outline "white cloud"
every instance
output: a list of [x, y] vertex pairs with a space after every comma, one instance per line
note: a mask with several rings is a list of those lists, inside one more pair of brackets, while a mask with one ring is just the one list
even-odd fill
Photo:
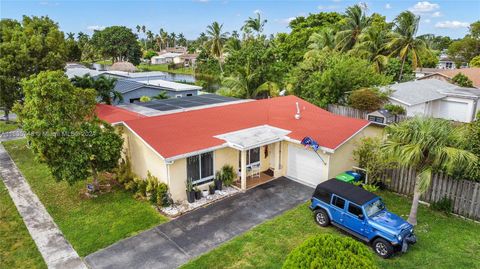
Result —
[[436, 12], [435, 12], [430, 16], [435, 17], [440, 17], [443, 15], [438, 11]]
[[282, 24], [288, 24], [296, 18], [297, 17], [290, 17], [282, 19], [277, 19], [276, 21]]
[[329, 5], [325, 6], [323, 5], [319, 5], [318, 8], [320, 10], [334, 10], [339, 8], [339, 6], [335, 5]]
[[435, 24], [435, 27], [438, 28], [455, 29], [461, 28], [465, 28], [469, 26], [470, 25], [468, 22], [452, 21], [442, 21], [444, 22], [439, 22]]
[[252, 12], [255, 14], [262, 14], [262, 11], [259, 9], [257, 9]]
[[92, 25], [90, 26], [88, 26], [87, 29], [91, 31], [99, 30], [103, 30], [105, 27], [106, 26]]
[[385, 6], [385, 9], [391, 9], [392, 7], [388, 2]]
[[424, 22], [426, 23], [430, 23], [432, 21], [429, 19], [425, 19]]
[[429, 13], [440, 8], [441, 7], [437, 4], [428, 2], [429, 1], [423, 1], [421, 2], [417, 2], [413, 7], [409, 8], [410, 11], [416, 14], [422, 14]]

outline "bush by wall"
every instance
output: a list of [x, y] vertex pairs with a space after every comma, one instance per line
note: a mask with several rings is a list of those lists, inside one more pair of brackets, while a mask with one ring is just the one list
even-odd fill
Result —
[[336, 268], [361, 269], [378, 268], [375, 263], [373, 253], [369, 250], [367, 246], [348, 237], [343, 237], [335, 235], [322, 234], [308, 239], [295, 249], [288, 255], [282, 269]]

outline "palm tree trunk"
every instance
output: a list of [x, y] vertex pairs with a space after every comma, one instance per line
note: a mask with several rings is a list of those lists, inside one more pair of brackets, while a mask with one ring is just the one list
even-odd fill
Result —
[[405, 56], [402, 61], [401, 69], [400, 72], [398, 81], [400, 82], [402, 78], [404, 66], [406, 58], [406, 56]]
[[414, 192], [412, 204], [409, 216], [407, 221], [411, 224], [413, 225], [417, 225], [417, 215], [419, 202], [421, 193], [420, 190], [420, 180], [417, 175], [414, 190]]

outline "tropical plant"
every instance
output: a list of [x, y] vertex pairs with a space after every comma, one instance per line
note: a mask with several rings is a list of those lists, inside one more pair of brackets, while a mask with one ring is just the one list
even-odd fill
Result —
[[414, 168], [416, 172], [416, 176], [413, 200], [410, 213], [407, 221], [415, 226], [417, 223], [417, 213], [420, 195], [426, 191], [430, 185], [433, 171], [442, 171], [451, 172], [460, 167], [470, 170], [477, 161], [477, 157], [469, 151], [461, 149], [465, 135], [463, 129], [454, 127], [451, 123], [445, 120], [430, 118], [415, 117], [415, 118], [396, 124], [387, 126], [385, 130], [386, 134], [386, 140], [382, 146], [382, 149], [385, 154], [401, 166]]
[[359, 56], [363, 58], [367, 59], [373, 63], [378, 73], [387, 65], [388, 61], [387, 53], [385, 49], [389, 37], [387, 32], [381, 29], [374, 27], [369, 27], [362, 32], [359, 37], [359, 42], [353, 49], [353, 53], [355, 53]]
[[256, 17], [250, 17], [245, 21], [244, 26], [242, 26], [241, 30], [247, 33], [254, 31], [259, 35], [263, 32], [264, 25], [268, 22], [267, 21], [266, 19], [262, 20], [261, 17], [260, 12], [256, 12]]
[[95, 89], [100, 100], [100, 101], [110, 105], [114, 102], [118, 100], [118, 101], [123, 102], [123, 95], [119, 92], [115, 90], [116, 78], [110, 78], [102, 75], [95, 79], [90, 76], [89, 74], [85, 74], [85, 75], [81, 77], [77, 76], [71, 79], [72, 84], [78, 87], [85, 89], [91, 88]]
[[235, 178], [237, 174], [235, 172], [233, 166], [229, 165], [223, 165], [221, 169], [221, 179], [223, 183], [225, 186], [229, 186], [232, 185]]
[[309, 43], [310, 43], [308, 47], [311, 51], [329, 50], [333, 50], [335, 47], [335, 37], [334, 30], [331, 28], [323, 28], [320, 32], [312, 34], [309, 39]]
[[153, 99], [161, 100], [166, 99], [170, 98], [169, 97], [166, 91], [162, 91], [160, 92], [155, 96], [153, 96]]
[[420, 16], [417, 16], [409, 11], [404, 11], [397, 16], [394, 21], [395, 25], [391, 40], [386, 46], [387, 50], [391, 50], [390, 56], [398, 56], [402, 62], [398, 81], [401, 81], [405, 63], [408, 57], [412, 62], [412, 68], [415, 69], [419, 66], [423, 66], [419, 57], [419, 53], [428, 51], [425, 41], [416, 37], [420, 20]]
[[251, 70], [247, 67], [238, 70], [236, 74], [222, 79], [222, 88], [217, 92], [222, 95], [243, 98], [249, 99], [261, 97], [263, 93], [270, 97], [278, 96], [280, 88], [276, 83], [268, 81], [258, 85], [259, 81], [258, 77], [259, 75], [258, 70]]
[[476, 55], [478, 56], [473, 57], [469, 64], [470, 67], [480, 67], [480, 55]]
[[141, 96], [140, 98], [140, 102], [142, 102], [142, 103], [151, 101], [151, 97], [147, 96]]
[[321, 268], [338, 268], [361, 269], [371, 269], [378, 268], [372, 252], [363, 244], [351, 238], [337, 235], [327, 234], [321, 234], [310, 238], [305, 241], [293, 250], [287, 257], [283, 265], [282, 269], [298, 269]]
[[468, 87], [473, 88], [473, 82], [466, 76], [462, 73], [458, 73], [451, 79], [453, 83], [454, 83], [462, 87]]
[[142, 55], [140, 45], [138, 44], [137, 37], [130, 29], [124, 26], [111, 26], [99, 31], [95, 31], [91, 39], [92, 44], [102, 56], [111, 58], [112, 62], [123, 61], [128, 61], [135, 65], [139, 64]]
[[386, 157], [381, 150], [382, 140], [377, 137], [365, 137], [360, 140], [356, 146], [353, 152], [353, 157], [360, 167], [366, 170], [369, 182], [373, 183], [381, 181], [383, 175], [385, 170], [386, 169], [391, 167], [391, 163]]
[[223, 73], [222, 63], [223, 59], [222, 60], [223, 54], [223, 49], [228, 33], [222, 32], [223, 24], [219, 24], [218, 22], [213, 22], [211, 25], [207, 26], [207, 30], [206, 33], [208, 37], [209, 41], [208, 42], [209, 51], [213, 56], [217, 58], [221, 72]]
[[365, 11], [367, 7], [357, 4], [347, 8], [345, 13], [346, 17], [345, 20], [345, 24], [342, 31], [337, 32], [336, 37], [337, 48], [342, 51], [347, 51], [354, 47], [359, 40], [361, 34], [371, 23], [371, 17], [367, 16]]

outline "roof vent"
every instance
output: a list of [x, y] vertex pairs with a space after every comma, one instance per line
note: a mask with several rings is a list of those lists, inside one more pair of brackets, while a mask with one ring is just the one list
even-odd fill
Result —
[[294, 117], [295, 117], [295, 119], [299, 120], [301, 117], [301, 115], [298, 102], [296, 102], [296, 113]]

